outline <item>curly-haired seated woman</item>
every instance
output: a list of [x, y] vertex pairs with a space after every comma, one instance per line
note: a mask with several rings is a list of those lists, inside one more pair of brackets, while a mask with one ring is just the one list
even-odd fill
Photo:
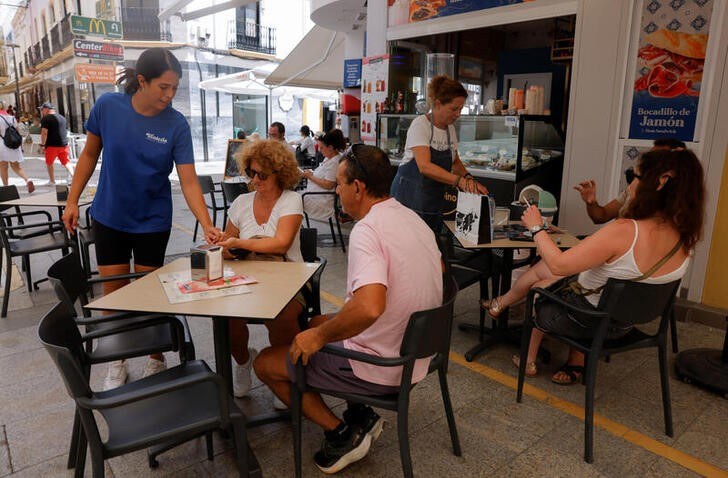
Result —
[[[248, 144], [237, 153], [239, 168], [251, 179], [252, 192], [238, 196], [230, 206], [223, 238], [218, 244], [224, 247], [224, 258], [234, 258], [231, 249], [241, 249], [250, 251], [247, 258], [257, 260], [285, 260], [302, 262], [299, 239], [299, 232], [303, 216], [302, 197], [291, 189], [299, 182], [300, 176], [294, 156], [284, 143], [273, 140], [262, 140]], [[239, 320], [230, 321], [230, 338], [232, 355], [236, 363], [233, 376], [233, 392], [236, 397], [246, 396], [251, 386], [251, 367], [256, 351], [248, 348], [249, 331], [246, 322]], [[303, 309], [303, 300], [300, 295], [290, 301], [274, 320], [266, 324], [271, 345], [290, 344], [293, 338], [299, 331], [297, 318]]]
[[[547, 287], [559, 280], [570, 281], [576, 278], [582, 287], [593, 292], [582, 295], [573, 293], [563, 298], [583, 307], [596, 307], [600, 297], [599, 291], [609, 278], [626, 279], [638, 278], [667, 259], [642, 282], [659, 284], [671, 282], [680, 278], [686, 273], [692, 251], [701, 234], [704, 208], [703, 168], [693, 152], [683, 149], [670, 150], [652, 151], [643, 154], [634, 169], [634, 179], [629, 185], [630, 202], [623, 218], [615, 220], [567, 251], [561, 251], [542, 228], [543, 221], [537, 207], [533, 206], [526, 210], [522, 218], [523, 224], [534, 232], [534, 240], [543, 259], [518, 279], [509, 292], [490, 301], [486, 306], [490, 315], [496, 317], [506, 308], [526, 296], [531, 287]], [[551, 331], [578, 339], [584, 339], [593, 336], [597, 323], [587, 323], [568, 314], [541, 314], [535, 320], [526, 366], [526, 376], [537, 375], [536, 357], [543, 335]], [[569, 385], [578, 382], [583, 374], [584, 355], [571, 349], [566, 364], [551, 377], [556, 384]], [[610, 338], [625, 334], [629, 330], [610, 330]], [[517, 366], [520, 358], [514, 355], [513, 361]]]

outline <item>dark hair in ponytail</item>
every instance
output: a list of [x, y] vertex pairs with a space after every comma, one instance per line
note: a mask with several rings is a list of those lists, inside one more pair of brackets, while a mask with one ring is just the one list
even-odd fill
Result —
[[310, 126], [304, 125], [300, 128], [300, 133], [303, 135], [307, 137], [311, 136], [311, 131], [309, 127]]
[[116, 84], [123, 85], [126, 93], [132, 95], [139, 89], [139, 83], [136, 75], [141, 75], [148, 81], [158, 78], [167, 71], [171, 70], [181, 78], [182, 76], [182, 69], [180, 64], [176, 57], [166, 49], [162, 48], [151, 48], [144, 51], [137, 60], [135, 68], [124, 68]]

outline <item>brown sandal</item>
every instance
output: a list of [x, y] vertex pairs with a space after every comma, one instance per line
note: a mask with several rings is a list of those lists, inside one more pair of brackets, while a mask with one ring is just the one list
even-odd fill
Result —
[[[525, 375], [530, 378], [534, 377], [538, 375], [538, 370], [535, 362], [527, 362], [525, 369]], [[512, 355], [512, 363], [518, 368], [520, 368], [520, 355]]]
[[480, 305], [487, 313], [491, 318], [498, 319], [503, 310], [503, 308], [500, 303], [500, 297], [496, 297], [490, 300], [480, 299]]

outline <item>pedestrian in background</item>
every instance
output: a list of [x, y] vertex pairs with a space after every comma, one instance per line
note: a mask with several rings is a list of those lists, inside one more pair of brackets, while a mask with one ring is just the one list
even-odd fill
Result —
[[[15, 149], [8, 148], [3, 141], [0, 141], [0, 176], [3, 186], [7, 186], [9, 179], [8, 167], [12, 168], [15, 173], [25, 181], [28, 192], [31, 193], [35, 190], [34, 182], [30, 180], [20, 164], [24, 159], [21, 146]], [[15, 118], [6, 112], [4, 108], [4, 104], [0, 101], [0, 135], [4, 138], [7, 128], [11, 126], [16, 127], [17, 123]]]
[[[182, 75], [181, 65], [171, 52], [162, 48], [151, 48], [141, 54], [134, 68], [126, 68], [118, 82], [124, 86], [124, 93], [107, 93], [98, 98], [86, 121], [87, 140], [78, 162], [76, 178], [73, 182], [63, 217], [67, 229], [74, 233], [79, 217], [78, 199], [95, 169], [102, 150], [104, 155], [97, 189], [91, 209], [96, 245], [96, 254], [99, 272], [102, 277], [130, 273], [132, 254], [135, 272], [147, 272], [162, 267], [171, 230], [173, 204], [169, 176], [175, 166], [186, 202], [203, 229], [207, 242], [216, 243], [223, 233], [213, 225], [203, 198], [195, 169], [190, 127], [185, 117], [171, 106]], [[105, 390], [123, 385], [128, 375], [125, 361], [110, 363], [104, 386]], [[145, 377], [166, 369], [163, 354], [149, 356], [144, 372]], [[108, 294], [126, 285], [128, 280], [103, 282], [104, 293]]]
[[44, 150], [45, 160], [49, 178], [49, 184], [54, 186], [55, 182], [53, 163], [57, 157], [62, 165], [67, 171], [69, 176], [69, 182], [75, 172], [69, 161], [69, 154], [67, 125], [65, 117], [57, 113], [53, 104], [49, 102], [45, 102], [38, 108], [42, 114], [41, 123], [41, 146]]

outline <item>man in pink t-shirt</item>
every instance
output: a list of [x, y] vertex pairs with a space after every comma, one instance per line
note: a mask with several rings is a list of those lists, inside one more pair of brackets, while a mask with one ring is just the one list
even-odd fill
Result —
[[[387, 157], [379, 148], [356, 144], [341, 160], [337, 172], [337, 190], [344, 210], [358, 221], [350, 235], [347, 277], [347, 302], [338, 314], [328, 317], [320, 316], [311, 320], [312, 328], [298, 334], [290, 347], [271, 347], [261, 352], [254, 364], [257, 376], [285, 403], [290, 403], [290, 385], [295, 377], [293, 364], [300, 358], [306, 367], [306, 381], [312, 386], [345, 392], [378, 395], [398, 392], [402, 368], [374, 366], [323, 353], [315, 353], [325, 345], [331, 343], [368, 354], [384, 357], [398, 357], [406, 326], [412, 313], [441, 305], [443, 287], [441, 257], [432, 231], [418, 215], [389, 196], [391, 168]], [[314, 455], [315, 464], [325, 473], [333, 473], [364, 457], [382, 429], [382, 420], [371, 408], [351, 403], [341, 420], [329, 409], [318, 394], [306, 393], [302, 405], [303, 414], [323, 428], [325, 439], [321, 450]], [[413, 374], [413, 383], [425, 377], [430, 359], [421, 359], [416, 362]]]

